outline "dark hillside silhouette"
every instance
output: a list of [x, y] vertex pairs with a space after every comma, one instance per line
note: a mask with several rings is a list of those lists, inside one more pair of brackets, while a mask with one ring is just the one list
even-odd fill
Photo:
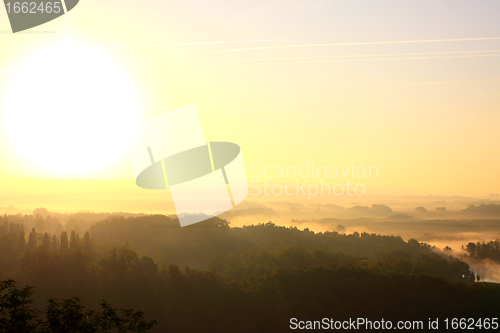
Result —
[[[3, 216], [0, 228], [0, 279], [13, 278], [21, 285], [35, 286], [36, 292], [31, 299], [31, 289], [24, 289], [26, 304], [38, 312], [25, 311], [25, 323], [36, 324], [33, 314], [49, 323], [40, 323], [37, 329], [61, 323], [66, 313], [82, 327], [105, 321], [102, 316], [121, 316], [123, 322], [136, 318], [143, 324], [155, 318], [159, 323], [154, 329], [158, 332], [287, 332], [290, 318], [295, 317], [307, 320], [320, 320], [325, 317], [343, 320], [352, 317], [393, 320], [426, 320], [430, 317], [497, 317], [500, 313], [500, 286], [493, 284], [479, 283], [467, 264], [452, 256], [436, 253], [429, 245], [413, 239], [406, 241], [399, 237], [362, 233], [347, 235], [336, 232], [315, 233], [307, 229], [287, 228], [270, 223], [231, 229], [228, 222], [217, 218], [182, 229], [174, 218], [160, 215], [127, 218], [113, 217], [97, 223], [81, 236], [78, 232], [66, 230], [54, 235], [32, 228], [26, 231], [18, 221], [26, 217]], [[107, 303], [99, 305], [95, 301], [103, 299], [121, 309], [139, 309], [145, 313], [111, 311]], [[3, 311], [4, 324], [12, 319]], [[38, 216], [40, 227], [47, 220]], [[5, 293], [13, 286], [6, 284]]]

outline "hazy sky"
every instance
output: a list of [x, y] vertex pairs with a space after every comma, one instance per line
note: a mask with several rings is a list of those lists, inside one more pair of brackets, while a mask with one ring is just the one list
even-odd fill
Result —
[[[0, 7], [0, 69], [17, 68], [33, 53], [66, 37], [91, 46], [109, 46], [108, 52], [134, 81], [141, 109], [141, 120], [183, 106], [196, 103], [207, 140], [236, 142], [241, 146], [247, 167], [254, 162], [272, 166], [302, 166], [308, 161], [327, 166], [378, 165], [379, 178], [364, 181], [367, 186], [406, 188], [430, 194], [486, 195], [500, 192], [500, 156], [500, 36], [500, 1], [423, 0], [265, 1], [113, 1], [82, 0], [73, 11], [59, 19], [32, 30], [46, 33], [11, 34], [4, 7]], [[25, 177], [64, 177], [30, 165], [12, 150], [8, 138], [0, 134], [2, 161], [0, 168], [0, 178]], [[98, 173], [75, 176], [111, 179], [134, 179], [125, 155], [118, 163]], [[9, 82], [12, 71], [0, 72], [0, 106]], [[235, 43], [199, 44], [207, 42], [231, 42]]]

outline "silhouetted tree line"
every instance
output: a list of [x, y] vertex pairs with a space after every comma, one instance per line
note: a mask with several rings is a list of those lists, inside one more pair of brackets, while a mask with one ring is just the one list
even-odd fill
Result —
[[252, 248], [261, 248], [274, 252], [277, 248], [293, 245], [300, 245], [308, 248], [317, 246], [321, 246], [333, 252], [341, 251], [352, 255], [370, 258], [375, 258], [386, 255], [394, 251], [402, 251], [408, 253], [412, 256], [431, 252], [430, 246], [417, 242], [405, 242], [402, 238], [395, 236], [384, 236], [366, 233], [357, 233], [346, 235], [335, 231], [331, 232], [316, 233], [307, 229], [303, 231], [295, 227], [289, 227], [279, 226], [271, 222], [239, 228], [232, 228], [227, 221], [216, 218], [186, 227], [181, 228], [177, 219], [172, 217], [160, 215], [154, 215], [145, 217], [133, 217], [127, 218], [113, 217], [92, 225], [89, 230], [96, 245], [111, 244], [124, 246], [128, 243], [142, 254], [152, 257], [159, 266], [174, 263], [182, 267], [186, 265], [199, 269], [205, 269], [209, 258], [217, 254], [226, 255], [232, 253], [238, 255]]
[[6, 215], [0, 216], [0, 226], [11, 223], [16, 224], [22, 224], [26, 232], [34, 228], [39, 232], [60, 235], [62, 231], [74, 231], [78, 234], [84, 234], [89, 228], [93, 224], [111, 217], [128, 216], [144, 216], [144, 214], [116, 213], [103, 213], [81, 212], [69, 214], [65, 214], [50, 212], [44, 208], [38, 208], [33, 211], [33, 214], [26, 214]]
[[[26, 236], [22, 225], [7, 221], [0, 229], [0, 273], [3, 279], [10, 277], [24, 285], [36, 286], [37, 293], [33, 297], [33, 309], [46, 309], [46, 299], [62, 299], [67, 301], [50, 303], [54, 310], [85, 306], [96, 315], [89, 315], [91, 322], [105, 311], [96, 307], [95, 300], [104, 299], [123, 309], [141, 309], [147, 318], [158, 320], [157, 332], [286, 332], [291, 317], [313, 320], [325, 317], [341, 320], [353, 317], [394, 320], [427, 320], [431, 317], [486, 317], [500, 314], [500, 288], [495, 284], [473, 283], [474, 277], [467, 264], [448, 256], [441, 256], [432, 252], [430, 246], [413, 239], [406, 242], [399, 237], [360, 233], [345, 236], [336, 232], [317, 233], [278, 226], [272, 223], [242, 228], [230, 228], [228, 222], [217, 218], [182, 229], [174, 218], [157, 215], [148, 217], [111, 218], [96, 224], [82, 238], [75, 232], [62, 232], [56, 236], [31, 230]], [[188, 263], [194, 263], [202, 269], [189, 268]]]
[[77, 297], [61, 301], [54, 299], [49, 299], [45, 314], [45, 320], [40, 318], [40, 311], [32, 307], [33, 300], [31, 297], [34, 293], [34, 287], [27, 286], [21, 289], [17, 288], [15, 281], [10, 279], [0, 282], [0, 333], [77, 333], [148, 332], [156, 325], [156, 321], [145, 321], [143, 312], [123, 309], [119, 311], [113, 308], [104, 300], [100, 301], [102, 311], [98, 312], [91, 310], [86, 310]]
[[220, 275], [229, 277], [237, 281], [242, 281], [270, 274], [285, 268], [311, 267], [328, 265], [354, 267], [406, 274], [425, 273], [441, 277], [449, 281], [460, 281], [466, 283], [472, 283], [475, 279], [474, 273], [470, 271], [469, 265], [453, 257], [444, 257], [435, 253], [429, 253], [418, 255], [413, 257], [406, 253], [397, 251], [385, 256], [375, 259], [370, 259], [349, 255], [342, 252], [333, 252], [320, 248], [308, 249], [302, 246], [291, 246], [277, 249], [274, 253], [263, 249], [252, 249], [244, 252], [239, 256], [232, 253], [225, 256], [220, 254], [214, 256], [208, 262], [208, 269], [213, 271]]
[[465, 213], [472, 214], [476, 214], [482, 216], [486, 215], [495, 216], [499, 216], [500, 214], [500, 205], [496, 204], [482, 204], [478, 206], [472, 205], [471, 205], [465, 209], [461, 210]]
[[477, 259], [490, 259], [500, 263], [500, 239], [496, 239], [498, 240], [491, 241], [487, 243], [485, 242], [479, 242], [475, 243], [471, 242], [467, 244], [466, 249], [470, 257]]

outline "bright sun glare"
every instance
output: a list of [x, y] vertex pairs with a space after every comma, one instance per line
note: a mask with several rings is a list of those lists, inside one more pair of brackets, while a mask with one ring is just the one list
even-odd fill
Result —
[[127, 150], [137, 128], [137, 107], [132, 86], [120, 68], [97, 49], [80, 46], [69, 41], [34, 55], [22, 68], [17, 71], [7, 96], [5, 119], [8, 131], [13, 143], [20, 153], [38, 165], [58, 172], [71, 173], [89, 172], [105, 167], [120, 158]]

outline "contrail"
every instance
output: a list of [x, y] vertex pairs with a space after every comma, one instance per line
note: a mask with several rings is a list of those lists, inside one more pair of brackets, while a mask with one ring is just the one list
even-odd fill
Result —
[[481, 79], [463, 80], [459, 80], [437, 81], [420, 82], [406, 83], [401, 84], [381, 85], [373, 85], [373, 87], [396, 87], [413, 86], [434, 85], [444, 84], [455, 83], [465, 83], [482, 82], [495, 81], [500, 80], [500, 76], [495, 78]]
[[418, 40], [413, 40], [373, 42], [359, 42], [337, 43], [309, 44], [286, 45], [262, 47], [244, 48], [223, 50], [192, 53], [173, 54], [169, 55], [152, 56], [133, 58], [134, 59], [145, 59], [166, 57], [177, 56], [189, 55], [206, 54], [221, 53], [243, 51], [257, 50], [272, 49], [295, 48], [314, 47], [337, 46], [349, 46], [372, 45], [381, 45], [400, 44], [423, 43], [453, 42], [470, 41], [500, 40], [500, 37], [486, 37], [482, 38], [473, 38], [451, 39]]
[[150, 47], [176, 46], [200, 45], [226, 44], [245, 43], [267, 42], [281, 41], [283, 40], [248, 40], [246, 41], [229, 41], [207, 42], [203, 42], [183, 43], [161, 44], [138, 45], [124, 46], [120, 47], [127, 48]]
[[262, 65], [287, 64], [297, 64], [320, 63], [325, 63], [348, 62], [352, 62], [359, 61], [357, 62], [368, 61], [375, 61], [398, 60], [412, 60], [435, 59], [463, 58], [482, 57], [499, 57], [500, 53], [498, 54], [470, 55], [456, 56], [434, 57], [431, 56], [427, 57], [405, 57], [407, 58], [399, 57], [380, 58], [362, 59], [350, 59], [336, 60], [314, 61], [306, 61], [284, 62], [276, 62], [258, 63], [242, 64], [226, 65], [214, 66], [217, 67], [225, 67], [248, 66]]
[[255, 61], [276, 60], [291, 60], [310, 59], [333, 58], [337, 58], [376, 57], [400, 56], [421, 55], [429, 55], [452, 54], [463, 54], [486, 53], [491, 53], [500, 52], [500, 50], [478, 50], [476, 51], [460, 51], [438, 52], [432, 52], [410, 53], [388, 54], [381, 54], [359, 55], [343, 55], [321, 56], [295, 57], [269, 58], [258, 58], [236, 59], [223, 59], [209, 60], [189, 61], [196, 63], [225, 62]]
[[425, 100], [435, 100], [454, 99], [470, 98], [483, 97], [500, 97], [500, 94], [485, 94], [483, 95], [467, 95], [459, 96], [443, 97], [428, 99]]

